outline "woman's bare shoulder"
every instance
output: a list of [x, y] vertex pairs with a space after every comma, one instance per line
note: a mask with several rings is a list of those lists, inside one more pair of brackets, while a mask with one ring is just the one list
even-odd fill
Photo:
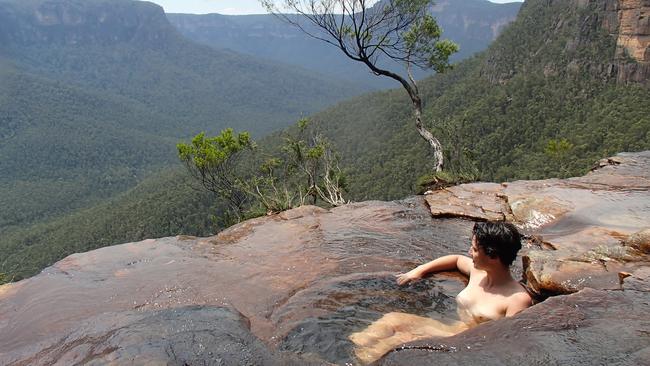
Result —
[[516, 314], [532, 305], [532, 297], [523, 287], [519, 286], [520, 289], [516, 291], [508, 297], [507, 301], [508, 303], [507, 307], [506, 316], [511, 316]]
[[458, 255], [456, 266], [457, 266], [458, 270], [467, 276], [471, 276], [472, 272], [475, 270], [473, 260], [469, 257], [462, 255]]

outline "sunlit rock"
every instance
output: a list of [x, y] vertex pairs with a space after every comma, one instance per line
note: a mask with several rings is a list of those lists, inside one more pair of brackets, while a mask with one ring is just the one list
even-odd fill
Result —
[[617, 272], [611, 272], [601, 263], [597, 261], [582, 261], [559, 257], [556, 252], [543, 251], [545, 252], [533, 251], [524, 257], [524, 269], [528, 287], [536, 293], [544, 296], [571, 293], [586, 287], [605, 289], [621, 289], [620, 280]]
[[[452, 337], [405, 344], [403, 352], [391, 352], [381, 364], [488, 364], [507, 355], [509, 364], [554, 363], [588, 365], [609, 360], [612, 352], [627, 352], [629, 362], [643, 361], [648, 353], [645, 332], [648, 328], [650, 268], [648, 250], [650, 152], [618, 155], [600, 163], [598, 168], [583, 177], [561, 180], [521, 181], [504, 184], [474, 183], [396, 202], [361, 202], [330, 209], [308, 206], [243, 222], [209, 238], [181, 236], [125, 244], [69, 256], [30, 279], [0, 287], [0, 365], [42, 365], [87, 362], [112, 363], [317, 364], [341, 364], [357, 362], [351, 337], [388, 313], [407, 313], [411, 319], [433, 318], [449, 325], [458, 320], [454, 297], [465, 285], [462, 276], [444, 273], [405, 287], [396, 286], [394, 275], [433, 258], [450, 253], [467, 253], [473, 220], [511, 220], [527, 234], [523, 252], [512, 268], [516, 276], [523, 274], [530, 289], [540, 295], [575, 294], [551, 298], [513, 318], [489, 322]], [[574, 357], [568, 345], [575, 345], [580, 351]]]
[[[298, 358], [301, 364], [312, 362], [319, 364], [352, 362], [354, 356], [349, 334], [365, 327], [386, 312], [406, 311], [425, 316], [455, 313], [454, 296], [465, 286], [458, 276], [441, 275], [408, 288], [400, 288], [395, 283], [394, 274], [408, 269], [414, 265], [444, 254], [467, 252], [471, 221], [451, 219], [433, 221], [422, 198], [416, 197], [405, 201], [356, 203], [328, 210], [311, 206], [246, 221], [210, 238], [171, 237], [113, 246], [67, 257], [33, 278], [0, 287], [0, 364], [48, 365], [60, 360], [66, 364], [92, 359], [96, 362], [128, 363], [137, 354], [141, 355], [137, 363], [164, 362], [164, 350], [173, 349], [176, 355], [168, 359], [173, 363], [209, 363], [221, 357], [223, 364], [279, 364]], [[232, 350], [244, 349], [249, 358], [233, 357], [215, 345], [232, 329]], [[185, 337], [195, 332], [201, 340], [190, 345]], [[205, 329], [215, 326], [214, 332], [205, 335]], [[216, 326], [220, 320], [231, 325]], [[177, 333], [184, 326], [189, 333]], [[260, 343], [270, 351], [259, 350]]]
[[629, 236], [625, 241], [625, 245], [629, 246], [642, 252], [646, 254], [650, 254], [650, 229], [645, 229]]
[[538, 181], [518, 181], [499, 185], [491, 183], [476, 183], [457, 186], [427, 195], [426, 200], [433, 215], [439, 217], [467, 217], [477, 220], [498, 219], [513, 222], [531, 237], [553, 251], [543, 252], [528, 249], [524, 255], [524, 270], [530, 288], [539, 295], [571, 293], [586, 287], [605, 289], [620, 288], [618, 273], [634, 271], [642, 263], [649, 263], [650, 234], [646, 228], [650, 219], [650, 152], [625, 153], [599, 161], [592, 171], [585, 176], [561, 180], [553, 179]]
[[507, 202], [502, 198], [503, 188], [500, 184], [486, 183], [481, 183], [477, 184], [467, 184], [460, 186], [454, 186], [431, 192], [431, 193], [424, 196], [430, 208], [431, 214], [435, 217], [463, 217], [478, 220], [493, 220], [502, 221], [511, 218]]
[[280, 357], [272, 354], [259, 339], [250, 334], [248, 321], [235, 310], [222, 307], [190, 306], [148, 312], [138, 311], [99, 314], [78, 324], [74, 331], [62, 337], [56, 342], [32, 357], [21, 361], [27, 364], [59, 364], [63, 365], [103, 363], [146, 365], [167, 365], [171, 364], [188, 365], [200, 364], [229, 365], [303, 365], [304, 361], [294, 362], [288, 357]]

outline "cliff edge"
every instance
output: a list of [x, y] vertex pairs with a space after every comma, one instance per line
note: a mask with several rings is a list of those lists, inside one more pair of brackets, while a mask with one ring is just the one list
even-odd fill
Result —
[[397, 202], [360, 202], [328, 210], [308, 205], [276, 215], [249, 220], [210, 238], [172, 237], [125, 244], [69, 256], [32, 278], [0, 287], [0, 364], [29, 365], [114, 362], [118, 363], [295, 364], [355, 363], [349, 336], [390, 311], [400, 311], [428, 317], [453, 318], [455, 310], [454, 296], [464, 287], [463, 278], [455, 274], [440, 274], [412, 286], [398, 287], [392, 275], [439, 255], [467, 252], [473, 220], [504, 219], [517, 223], [528, 236], [524, 250], [514, 269], [542, 296], [556, 295], [512, 318], [485, 323], [455, 336], [409, 343], [377, 362], [381, 364], [479, 364], [564, 363], [584, 366], [599, 363], [627, 365], [647, 363], [650, 305], [648, 224], [650, 216], [650, 152], [621, 154], [602, 161], [586, 176], [563, 180], [521, 181], [506, 184], [472, 183]]

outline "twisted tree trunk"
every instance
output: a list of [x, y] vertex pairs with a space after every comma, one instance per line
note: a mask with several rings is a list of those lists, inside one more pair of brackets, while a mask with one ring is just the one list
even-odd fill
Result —
[[421, 137], [427, 141], [433, 150], [434, 155], [435, 159], [435, 165], [434, 169], [436, 173], [441, 172], [444, 166], [444, 159], [443, 150], [441, 145], [438, 139], [428, 130], [423, 126], [422, 119], [422, 109], [421, 102], [419, 97], [414, 98], [411, 94], [412, 103], [413, 102], [415, 118], [415, 125], [417, 130]]
[[[443, 171], [444, 161], [443, 150], [440, 141], [422, 124], [422, 105], [418, 88], [411, 71], [412, 67], [433, 68], [436, 72], [441, 72], [448, 68], [449, 56], [458, 51], [458, 47], [452, 42], [440, 39], [441, 31], [436, 22], [427, 12], [432, 0], [385, 0], [378, 5], [368, 0], [260, 0], [267, 10], [286, 22], [295, 26], [308, 35], [340, 49], [346, 57], [366, 65], [375, 75], [389, 77], [399, 82], [407, 92], [413, 104], [416, 128], [421, 137], [430, 145], [434, 153], [435, 163], [434, 174]], [[406, 67], [408, 78], [381, 66], [380, 57], [400, 63]], [[303, 27], [300, 23], [301, 19], [316, 27], [316, 31]], [[298, 17], [289, 17], [286, 13], [296, 13]], [[291, 11], [282, 13], [279, 9], [283, 7]], [[278, 2], [282, 2], [285, 6], [277, 6]]]

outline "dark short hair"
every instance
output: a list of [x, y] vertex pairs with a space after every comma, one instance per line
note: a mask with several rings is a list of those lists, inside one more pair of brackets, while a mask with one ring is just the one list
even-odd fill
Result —
[[492, 258], [499, 258], [502, 263], [506, 266], [510, 266], [516, 258], [518, 252], [521, 248], [521, 236], [515, 226], [509, 223], [501, 222], [488, 221], [486, 222], [476, 222], [472, 230], [472, 235], [476, 237], [477, 245], [482, 248], [486, 255]]

